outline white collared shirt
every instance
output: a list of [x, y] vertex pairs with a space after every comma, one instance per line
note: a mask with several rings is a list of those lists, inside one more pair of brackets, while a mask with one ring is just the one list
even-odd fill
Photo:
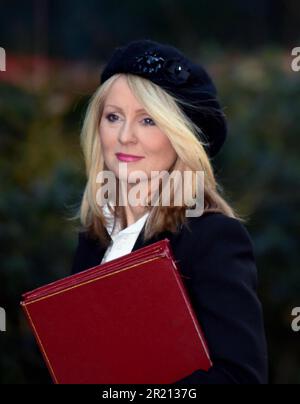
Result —
[[114, 216], [110, 212], [106, 204], [103, 208], [103, 212], [108, 219], [109, 223], [106, 227], [112, 239], [111, 243], [108, 247], [101, 262], [101, 264], [117, 258], [127, 254], [131, 252], [138, 237], [149, 215], [149, 212], [146, 213], [139, 219], [134, 223], [125, 228], [126, 229], [121, 230], [118, 221], [115, 229], [113, 231]]

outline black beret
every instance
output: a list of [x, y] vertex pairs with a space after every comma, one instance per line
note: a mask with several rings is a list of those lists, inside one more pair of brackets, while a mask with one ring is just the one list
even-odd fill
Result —
[[193, 63], [180, 51], [175, 47], [167, 44], [163, 44], [147, 39], [141, 39], [132, 41], [125, 45], [115, 49], [110, 59], [104, 68], [101, 75], [101, 84], [115, 74], [120, 73], [128, 73], [135, 74], [150, 80], [178, 99], [193, 105], [193, 107], [187, 107], [186, 105], [179, 103], [181, 108], [190, 119], [197, 125], [198, 125], [203, 133], [198, 134], [203, 141], [210, 144], [205, 149], [210, 157], [214, 156], [218, 153], [226, 139], [227, 133], [227, 125], [225, 117], [217, 97], [217, 90], [210, 76], [201, 65]]

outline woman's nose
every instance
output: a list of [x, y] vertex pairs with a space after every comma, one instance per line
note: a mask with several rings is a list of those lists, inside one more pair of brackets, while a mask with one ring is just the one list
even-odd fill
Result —
[[128, 143], [132, 142], [136, 143], [137, 142], [137, 138], [135, 134], [134, 125], [129, 122], [125, 122], [121, 129], [120, 130], [118, 138], [121, 143]]

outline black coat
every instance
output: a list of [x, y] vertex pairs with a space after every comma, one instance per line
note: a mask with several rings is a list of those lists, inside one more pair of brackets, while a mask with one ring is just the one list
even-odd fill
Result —
[[[267, 350], [261, 305], [256, 293], [257, 281], [257, 271], [252, 241], [246, 228], [236, 219], [230, 218], [220, 213], [210, 212], [198, 217], [187, 217], [190, 229], [183, 225], [178, 233], [165, 232], [143, 244], [142, 239], [143, 228], [134, 246], [133, 251], [165, 238], [169, 239], [176, 260], [189, 294], [191, 302], [206, 338], [211, 357], [214, 365], [209, 372], [199, 370], [175, 383], [190, 384], [268, 384]], [[105, 251], [84, 233], [79, 233], [79, 241], [74, 258], [72, 272], [75, 273], [97, 265], [101, 262]]]

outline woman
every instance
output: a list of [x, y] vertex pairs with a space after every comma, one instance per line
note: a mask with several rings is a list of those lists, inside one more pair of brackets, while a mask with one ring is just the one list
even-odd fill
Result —
[[[164, 238], [168, 238], [188, 291], [193, 306], [206, 338], [214, 366], [207, 372], [199, 370], [174, 384], [238, 384], [267, 383], [267, 353], [261, 305], [256, 294], [257, 273], [251, 238], [241, 220], [220, 194], [210, 161], [220, 150], [226, 138], [226, 121], [217, 98], [215, 86], [206, 71], [199, 65], [193, 63], [174, 47], [147, 39], [135, 41], [116, 49], [102, 73], [101, 84], [90, 102], [83, 127], [81, 140], [85, 159], [88, 179], [78, 215], [82, 224], [79, 234], [79, 241], [73, 263], [73, 274], [131, 252]], [[196, 172], [204, 172], [203, 212], [199, 215], [187, 217], [186, 211], [195, 205], [195, 198], [185, 201], [179, 206], [174, 204], [174, 197], [178, 189], [175, 185], [169, 206], [149, 204], [150, 174], [154, 171], [171, 173], [188, 171], [193, 174], [191, 183], [183, 183], [196, 194]], [[99, 198], [99, 174], [106, 169], [115, 175], [118, 185], [116, 203]], [[146, 192], [145, 204], [130, 204], [127, 197], [134, 184], [130, 176], [139, 170], [147, 174], [141, 186]], [[160, 197], [163, 190], [157, 190]], [[120, 204], [123, 197], [126, 203]]]

